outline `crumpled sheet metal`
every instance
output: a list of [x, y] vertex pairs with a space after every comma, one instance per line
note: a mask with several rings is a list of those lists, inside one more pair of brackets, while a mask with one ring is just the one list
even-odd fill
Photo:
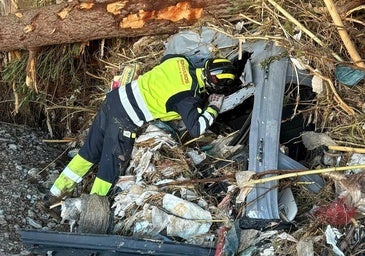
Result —
[[[279, 151], [280, 139], [281, 117], [282, 113], [284, 92], [286, 84], [292, 82], [302, 85], [311, 86], [314, 78], [306, 72], [298, 69], [293, 64], [290, 59], [282, 56], [284, 49], [278, 46], [273, 42], [263, 40], [252, 43], [243, 44], [242, 49], [248, 52], [253, 52], [246, 68], [252, 76], [251, 82], [255, 87], [254, 100], [249, 139], [249, 170], [259, 173], [266, 170], [277, 170], [280, 163]], [[248, 206], [245, 213], [247, 217], [263, 219], [279, 219], [279, 213], [277, 182], [274, 181], [261, 184], [255, 186], [247, 198]], [[319, 179], [313, 179], [320, 184]]]
[[[261, 41], [255, 42], [257, 43], [244, 45], [245, 50], [249, 52], [254, 52], [251, 56], [251, 66], [255, 88], [254, 101], [249, 140], [249, 169], [258, 173], [267, 170], [273, 170], [278, 169], [280, 124], [283, 104], [284, 91], [286, 83], [289, 59], [285, 58], [278, 58], [284, 49], [275, 45], [273, 42]], [[270, 219], [279, 219], [277, 181], [268, 182], [263, 185], [256, 185], [246, 199], [249, 203], [246, 210], [246, 216], [253, 218]]]
[[243, 103], [243, 102], [249, 98], [254, 94], [255, 88], [254, 86], [249, 85], [247, 86], [242, 88], [236, 92], [228, 96], [224, 97], [224, 100], [221, 108], [219, 112], [219, 113], [223, 113], [228, 111]]

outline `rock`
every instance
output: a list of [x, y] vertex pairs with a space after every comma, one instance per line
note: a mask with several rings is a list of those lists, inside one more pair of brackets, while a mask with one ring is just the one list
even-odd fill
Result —
[[[19, 235], [17, 231], [20, 229], [42, 229], [42, 223], [47, 223], [49, 230], [54, 230], [62, 226], [58, 223], [53, 222], [49, 215], [39, 209], [37, 202], [44, 195], [39, 189], [45, 189], [43, 184], [49, 180], [48, 172], [55, 173], [57, 168], [62, 169], [53, 161], [60, 156], [64, 149], [59, 145], [56, 146], [43, 143], [41, 140], [47, 136], [43, 132], [34, 130], [24, 126], [1, 123], [0, 126], [0, 192], [1, 196], [0, 205], [0, 255], [32, 255], [19, 240]], [[42, 176], [35, 175], [44, 169]], [[29, 177], [37, 177], [32, 179]]]
[[37, 229], [41, 229], [42, 227], [43, 226], [31, 218], [29, 217], [28, 216], [27, 220], [30, 226], [31, 226]]

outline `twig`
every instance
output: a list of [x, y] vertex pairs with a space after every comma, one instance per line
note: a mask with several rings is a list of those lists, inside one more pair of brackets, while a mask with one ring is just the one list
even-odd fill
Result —
[[16, 83], [17, 82], [13, 81], [12, 86], [14, 98], [14, 114], [18, 114], [19, 110], [19, 96], [16, 89], [17, 89], [16, 87]]
[[58, 140], [54, 140], [46, 139], [42, 140], [42, 142], [49, 143], [67, 143], [77, 141], [77, 139], [75, 138], [68, 138], [66, 139]]
[[317, 71], [308, 65], [306, 65], [304, 64], [306, 68], [316, 75], [317, 76], [326, 81], [329, 85], [331, 90], [334, 95], [334, 98], [335, 100], [346, 113], [350, 115], [354, 115], [355, 113], [355, 111], [349, 106], [344, 102], [338, 94], [331, 80], [327, 77], [322, 75]]
[[357, 153], [365, 154], [365, 148], [357, 148], [341, 146], [331, 145], [330, 146], [329, 144], [328, 149], [338, 151], [348, 152]]
[[183, 146], [186, 146], [194, 142], [199, 140], [200, 139], [204, 137], [202, 134], [201, 136], [200, 136], [196, 138], [194, 138], [184, 143]]
[[[241, 186], [251, 186], [257, 184], [273, 181], [274, 181], [287, 178], [298, 177], [302, 176], [307, 175], [319, 174], [328, 172], [343, 171], [354, 169], [365, 169], [365, 165], [353, 165], [355, 166], [335, 167], [323, 169], [309, 170], [297, 170], [297, 171], [293, 173], [289, 173], [261, 179], [251, 180], [246, 182], [242, 182], [244, 183], [239, 185]], [[294, 171], [292, 170], [287, 170], [290, 171]]]
[[[269, 0], [267, 1], [271, 4], [280, 12], [293, 23], [297, 26], [305, 33], [309, 36], [316, 42], [321, 46], [322, 46], [326, 45], [315, 35], [305, 27], [297, 20], [290, 14], [278, 4], [273, 0]], [[343, 61], [341, 57], [332, 51], [332, 55], [339, 61]]]
[[327, 77], [322, 76], [317, 73], [316, 75], [321, 77], [324, 81], [325, 79], [329, 85], [331, 90], [334, 95], [334, 98], [336, 102], [337, 102], [344, 111], [350, 115], [354, 115], [355, 113], [355, 111], [349, 106], [344, 102], [338, 94], [332, 81]]
[[346, 13], [346, 17], [350, 15], [354, 12], [356, 11], [360, 11], [361, 9], [365, 9], [365, 5], [361, 5], [359, 6], [358, 6], [352, 9], [347, 12]]
[[248, 16], [241, 13], [238, 15], [240, 16], [247, 19], [248, 20], [258, 25], [262, 26], [263, 24], [249, 17]]
[[235, 175], [233, 174], [229, 175], [226, 175], [221, 177], [213, 178], [200, 179], [184, 180], [179, 180], [166, 183], [162, 184], [159, 184], [158, 187], [172, 186], [183, 185], [189, 184], [212, 183], [229, 179], [231, 179], [235, 178]]
[[63, 106], [59, 105], [59, 106], [46, 107], [46, 110], [60, 109], [64, 109], [75, 110], [87, 112], [95, 112], [95, 110], [93, 110], [86, 108], [82, 107], [68, 106]]
[[59, 202], [50, 206], [49, 209], [53, 209], [54, 208], [62, 205], [62, 201], [60, 202]]
[[245, 42], [247, 40], [271, 40], [282, 41], [283, 39], [283, 37], [277, 36], [266, 35], [264, 36], [249, 36], [243, 35], [245, 36], [240, 35], [235, 37], [237, 39], [243, 40]]
[[39, 175], [40, 175], [50, 166], [63, 156], [69, 149], [69, 147], [67, 148], [52, 161], [50, 163], [37, 173]]
[[365, 26], [365, 22], [361, 21], [357, 19], [350, 18], [346, 18], [346, 21], [360, 24], [364, 26]]

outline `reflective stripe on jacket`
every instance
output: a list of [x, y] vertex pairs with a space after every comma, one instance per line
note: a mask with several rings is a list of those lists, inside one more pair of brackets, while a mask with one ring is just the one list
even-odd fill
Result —
[[159, 65], [142, 75], [135, 81], [119, 88], [119, 94], [123, 107], [136, 125], [141, 126], [146, 122], [157, 119], [164, 121], [168, 121], [182, 119], [191, 136], [197, 137], [204, 133], [212, 124], [218, 113], [214, 108], [204, 106], [199, 94], [199, 90], [204, 87], [204, 83], [199, 75], [197, 75], [197, 71], [188, 60], [183, 57], [167, 58]]

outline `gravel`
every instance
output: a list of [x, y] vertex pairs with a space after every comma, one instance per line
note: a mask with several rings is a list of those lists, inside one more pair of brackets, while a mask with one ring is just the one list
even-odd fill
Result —
[[63, 145], [52, 143], [44, 143], [42, 140], [48, 137], [45, 133], [23, 126], [15, 125], [4, 123], [0, 123], [0, 168], [1, 172], [0, 179], [0, 193], [1, 197], [0, 206], [0, 256], [7, 255], [32, 255], [24, 246], [17, 231], [20, 229], [47, 230], [53, 229], [60, 224], [41, 209], [39, 205], [46, 192], [50, 187], [60, 171], [62, 171], [63, 167], [61, 162], [55, 161], [62, 155], [63, 149]]

